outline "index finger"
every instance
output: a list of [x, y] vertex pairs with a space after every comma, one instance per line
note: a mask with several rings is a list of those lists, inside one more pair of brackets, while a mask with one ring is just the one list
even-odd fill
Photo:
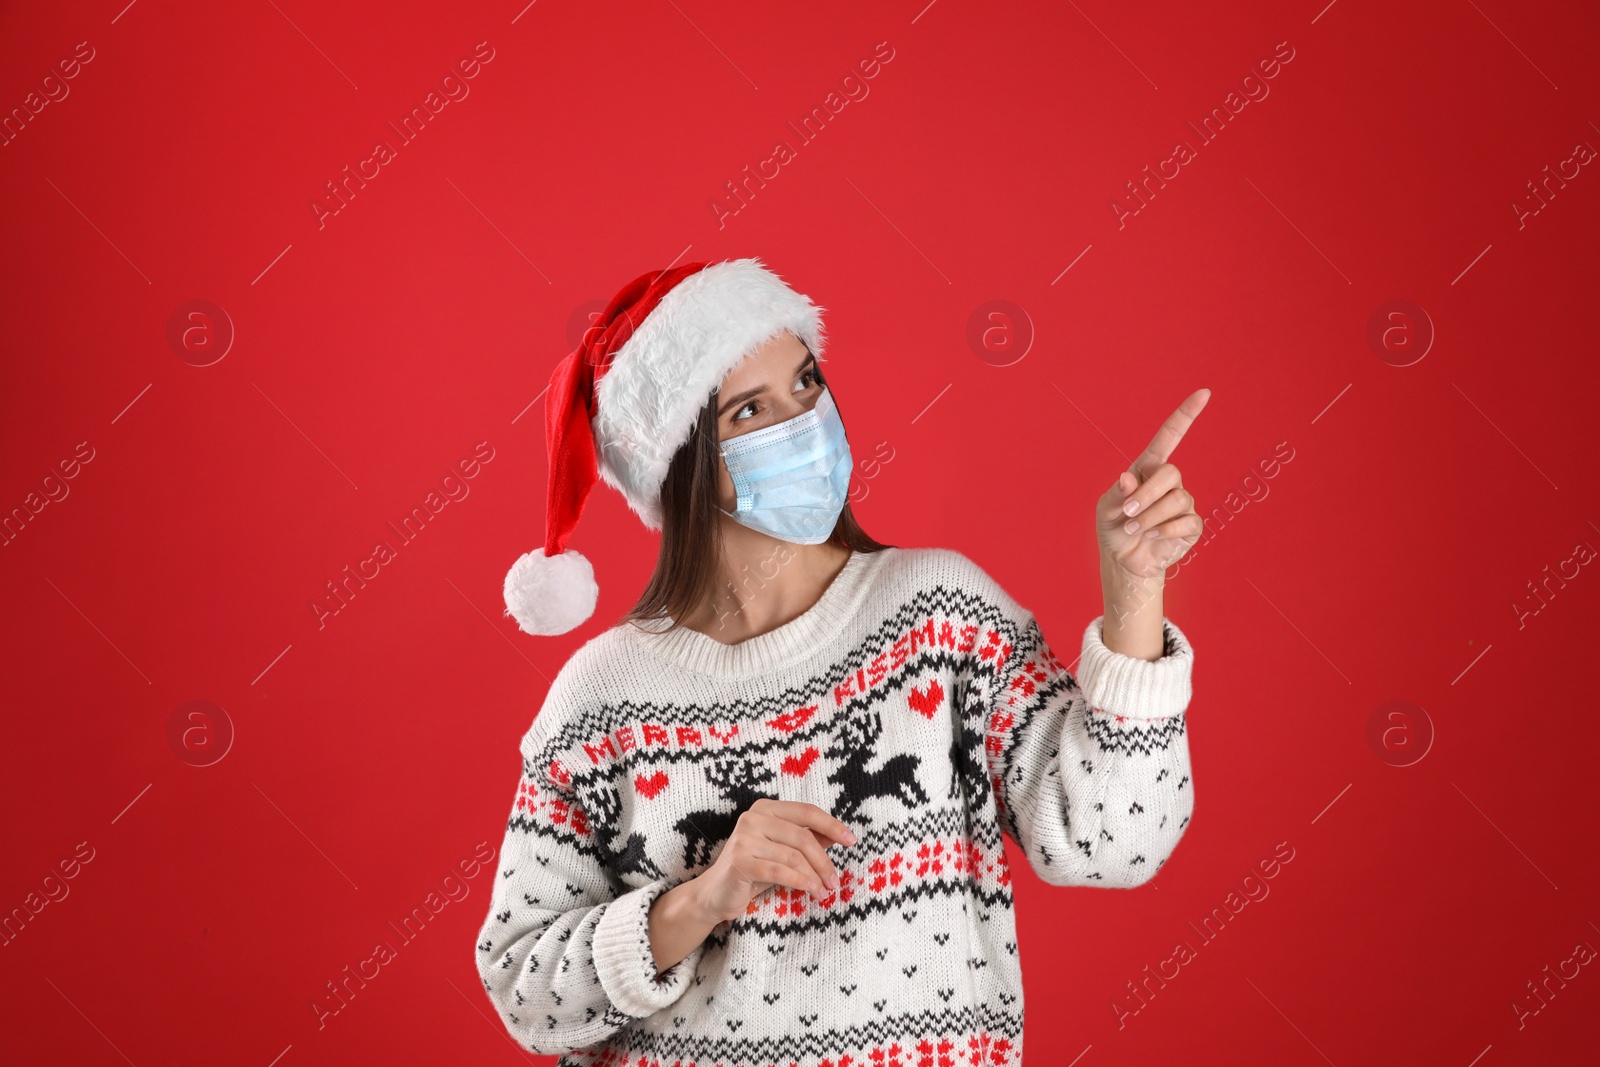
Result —
[[1209, 399], [1210, 392], [1209, 388], [1201, 388], [1186, 398], [1158, 430], [1147, 447], [1129, 468], [1142, 481], [1150, 476], [1155, 468], [1166, 462]]
[[845, 844], [853, 844], [856, 835], [838, 819], [819, 806], [805, 802], [787, 801], [770, 798], [770, 813], [786, 820], [820, 832]]

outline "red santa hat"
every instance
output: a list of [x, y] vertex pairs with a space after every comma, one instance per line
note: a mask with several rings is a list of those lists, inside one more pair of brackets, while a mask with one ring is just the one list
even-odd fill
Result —
[[592, 616], [599, 595], [592, 565], [584, 556], [566, 546], [597, 477], [619, 491], [649, 530], [661, 529], [660, 489], [672, 458], [691, 435], [701, 409], [717, 391], [727, 373], [755, 348], [788, 329], [821, 361], [824, 345], [821, 309], [752, 257], [711, 264], [699, 262], [641, 275], [618, 292], [584, 335], [581, 345], [555, 367], [545, 401], [548, 478], [545, 546], [520, 556], [505, 577], [504, 597], [508, 614], [530, 635], [553, 635], [568, 632]]

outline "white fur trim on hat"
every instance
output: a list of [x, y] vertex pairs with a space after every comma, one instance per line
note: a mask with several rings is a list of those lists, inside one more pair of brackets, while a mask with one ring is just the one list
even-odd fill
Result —
[[505, 576], [503, 592], [508, 614], [514, 617], [523, 631], [529, 634], [551, 636], [570, 631], [593, 615], [598, 597], [598, 589], [591, 561], [571, 548], [554, 557], [547, 557], [542, 546], [520, 557]]
[[715, 263], [685, 278], [664, 295], [618, 352], [595, 386], [597, 411], [593, 421], [599, 474], [604, 481], [622, 493], [631, 508], [651, 531], [662, 527], [659, 492], [674, 454], [691, 435], [699, 412], [730, 370], [753, 350], [786, 329], [803, 341], [820, 362], [825, 342], [820, 307], [793, 291], [755, 257]]

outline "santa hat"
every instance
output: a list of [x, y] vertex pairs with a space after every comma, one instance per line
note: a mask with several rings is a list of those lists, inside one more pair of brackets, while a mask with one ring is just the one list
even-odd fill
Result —
[[750, 352], [786, 329], [800, 339], [820, 361], [825, 344], [820, 309], [752, 257], [711, 264], [700, 262], [641, 275], [619, 291], [588, 330], [578, 348], [556, 366], [545, 398], [546, 436], [549, 464], [545, 545], [521, 556], [506, 575], [503, 592], [507, 611], [529, 635], [556, 635], [573, 629], [593, 614], [599, 593], [592, 566], [584, 556], [566, 546], [597, 477], [619, 491], [649, 530], [661, 529], [660, 489], [673, 456], [692, 434], [700, 412], [727, 375]]

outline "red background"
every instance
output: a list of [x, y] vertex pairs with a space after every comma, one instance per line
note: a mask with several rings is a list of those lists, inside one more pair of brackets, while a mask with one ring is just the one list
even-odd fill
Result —
[[[527, 638], [500, 611], [504, 571], [543, 537], [542, 388], [591, 308], [637, 274], [678, 262], [755, 255], [828, 310], [829, 370], [858, 456], [895, 455], [856, 487], [859, 518], [882, 541], [961, 549], [1036, 613], [1067, 660], [1101, 604], [1090, 508], [1186, 394], [1210, 386], [1212, 400], [1173, 458], [1211, 523], [1165, 596], [1198, 652], [1190, 725], [1198, 804], [1193, 825], [1158, 879], [1134, 892], [1048, 888], [1016, 861], [1031, 1054], [1044, 1063], [1537, 1064], [1575, 1062], [1597, 1039], [1600, 967], [1586, 965], [1538, 1011], [1526, 985], [1600, 937], [1591, 667], [1600, 576], [1580, 564], [1600, 543], [1591, 427], [1599, 176], [1587, 165], [1519, 226], [1530, 183], [1600, 138], [1594, 5], [1305, 3], [751, 5], [705, 0], [637, 4], [165, 4], [11, 5], [0, 17], [0, 105], [9, 115], [85, 40], [94, 56], [0, 151], [4, 257], [0, 510], [59, 496], [4, 536], [4, 914], [67, 890], [4, 939], [2, 1060], [84, 1064], [514, 1063], [525, 1060], [488, 1007], [472, 965], [493, 867], [458, 868], [498, 845], [520, 766], [516, 745], [565, 657], [634, 602], [654, 561], [655, 539], [601, 486], [572, 543], [596, 562], [602, 600], [589, 625], [556, 639]], [[482, 41], [494, 52], [456, 100], [322, 226], [311, 204]], [[484, 441], [494, 457], [397, 557], [321, 626], [311, 604]], [[1189, 130], [1285, 40], [1294, 55], [1210, 145]], [[809, 144], [787, 126], [818, 106], [883, 41], [894, 56]], [[1120, 228], [1111, 201], [1183, 137], [1198, 155]], [[1209, 944], [1192, 930], [1283, 842], [1294, 856]], [[398, 956], [321, 1027], [312, 1004], [383, 939]], [[217, 320], [174, 349], [168, 323], [189, 300], [213, 301], [236, 332], [225, 357], [205, 367]], [[1418, 321], [1374, 349], [1367, 324], [1381, 304], [1402, 298], [1423, 307], [1437, 335], [1421, 360]], [[1115, 1004], [1182, 939], [1198, 955], [1119, 1027]], [[710, 206], [782, 138], [797, 154], [735, 214]], [[459, 892], [410, 943], [390, 925], [452, 885]], [[991, 299], [1020, 308], [975, 350], [968, 327]], [[1372, 717], [1394, 699], [1420, 707], [1374, 744]], [[190, 700], [221, 709], [174, 742], [170, 726]], [[83, 441], [93, 458], [51, 481]], [[92, 859], [51, 880], [84, 841]]]

